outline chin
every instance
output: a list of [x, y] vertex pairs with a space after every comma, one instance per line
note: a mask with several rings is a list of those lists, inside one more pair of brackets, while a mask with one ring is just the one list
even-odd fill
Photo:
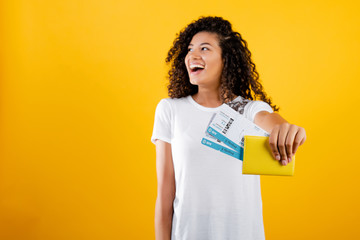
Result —
[[197, 85], [197, 82], [193, 80], [189, 80], [192, 85]]
[[201, 85], [201, 79], [200, 81], [197, 79], [191, 79], [189, 80], [192, 85], [199, 85], [199, 82]]

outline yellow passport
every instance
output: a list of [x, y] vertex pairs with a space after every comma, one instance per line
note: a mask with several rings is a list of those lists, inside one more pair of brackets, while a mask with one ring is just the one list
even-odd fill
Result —
[[272, 155], [269, 143], [269, 137], [259, 136], [244, 136], [244, 142], [243, 165], [243, 174], [262, 175], [294, 176], [295, 160], [295, 156], [293, 156], [291, 162], [285, 166], [282, 165], [280, 161], [274, 159]]

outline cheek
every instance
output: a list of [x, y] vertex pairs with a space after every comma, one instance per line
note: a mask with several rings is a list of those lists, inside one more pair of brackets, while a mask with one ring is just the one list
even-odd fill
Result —
[[220, 72], [221, 74], [223, 66], [222, 61], [221, 59], [214, 59], [211, 64], [213, 71], [218, 73]]
[[186, 55], [184, 61], [185, 65], [187, 65], [188, 57], [188, 55]]

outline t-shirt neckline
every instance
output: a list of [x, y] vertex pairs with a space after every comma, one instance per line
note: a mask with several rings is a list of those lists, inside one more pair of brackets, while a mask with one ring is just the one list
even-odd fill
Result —
[[[204, 111], [210, 112], [214, 112], [221, 108], [221, 107], [223, 104], [217, 107], [211, 108], [213, 107], [206, 107], [201, 105], [195, 101], [191, 95], [190, 95], [186, 98], [188, 98], [189, 102], [197, 108]], [[239, 98], [241, 97], [239, 96], [232, 101], [234, 101]]]

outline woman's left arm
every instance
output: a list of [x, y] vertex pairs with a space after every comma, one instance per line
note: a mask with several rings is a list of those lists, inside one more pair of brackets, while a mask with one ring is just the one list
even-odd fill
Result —
[[270, 147], [272, 151], [273, 157], [277, 160], [281, 160], [283, 165], [287, 165], [291, 160], [292, 157], [295, 153], [300, 145], [304, 143], [306, 139], [306, 134], [305, 129], [294, 124], [290, 124], [283, 118], [279, 114], [274, 112], [270, 113], [266, 111], [261, 111], [255, 115], [254, 123], [270, 133], [269, 141]]

